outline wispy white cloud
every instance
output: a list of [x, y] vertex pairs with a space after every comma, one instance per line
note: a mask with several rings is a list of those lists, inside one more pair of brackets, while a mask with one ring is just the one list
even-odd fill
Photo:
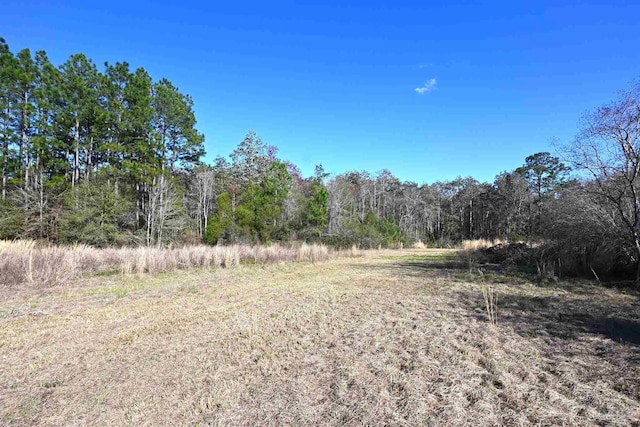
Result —
[[422, 87], [414, 88], [415, 92], [422, 95], [422, 94], [426, 94], [436, 89], [437, 89], [437, 80], [434, 78], [430, 78]]
[[432, 66], [434, 64], [428, 63], [422, 63], [418, 65], [418, 68], [422, 69], [427, 68]]

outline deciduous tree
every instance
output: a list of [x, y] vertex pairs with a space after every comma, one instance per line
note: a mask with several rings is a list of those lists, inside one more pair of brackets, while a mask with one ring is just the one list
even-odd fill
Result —
[[575, 167], [586, 173], [594, 185], [589, 186], [588, 190], [615, 213], [614, 222], [622, 235], [626, 236], [628, 247], [633, 249], [633, 258], [636, 264], [636, 284], [640, 286], [640, 83], [635, 83], [630, 89], [621, 93], [615, 101], [588, 114], [584, 118], [583, 128], [573, 143], [564, 147], [567, 158]]

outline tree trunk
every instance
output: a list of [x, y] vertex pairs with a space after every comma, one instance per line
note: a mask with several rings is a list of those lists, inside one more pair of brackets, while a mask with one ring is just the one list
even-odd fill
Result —
[[21, 114], [21, 124], [20, 128], [21, 134], [21, 149], [22, 159], [24, 170], [24, 178], [23, 189], [25, 190], [24, 201], [24, 209], [27, 209], [28, 202], [28, 198], [27, 193], [29, 182], [29, 161], [30, 163], [29, 154], [28, 140], [27, 127], [27, 121], [26, 106], [28, 102], [28, 95], [24, 92], [23, 98], [23, 102], [24, 102]]
[[469, 211], [470, 209], [469, 218], [469, 238], [472, 239], [474, 238], [474, 234], [473, 217], [473, 199], [470, 199], [469, 204]]
[[637, 260], [636, 263], [636, 271], [635, 286], [636, 288], [640, 288], [640, 235], [636, 232], [634, 232], [634, 240], [636, 251]]
[[74, 140], [74, 162], [72, 182], [72, 187], [73, 189], [79, 180], [79, 147], [80, 141], [79, 143], [80, 135], [79, 126], [80, 126], [78, 118], [76, 117], [75, 125]]
[[85, 181], [88, 182], [90, 181], [90, 176], [93, 171], [93, 161], [94, 153], [93, 146], [94, 144], [93, 139], [93, 135], [92, 137], [91, 135], [87, 151], [86, 149], [85, 151], [86, 155], [85, 163], [86, 161]]
[[39, 180], [38, 187], [40, 199], [39, 207], [40, 227], [40, 236], [42, 239], [42, 225], [44, 221], [44, 196], [43, 173], [43, 169], [41, 163], [42, 162], [41, 157], [40, 151], [38, 151], [36, 162], [36, 167], [39, 173], [38, 176]]
[[[8, 125], [5, 120], [4, 126], [5, 130], [4, 132], [5, 138], [3, 142], [2, 151], [3, 158], [2, 169], [2, 200], [4, 201], [6, 198], [6, 194], [8, 175], [8, 166], [9, 146], [8, 129]], [[9, 109], [7, 108], [6, 114], [8, 119], [9, 115]]]

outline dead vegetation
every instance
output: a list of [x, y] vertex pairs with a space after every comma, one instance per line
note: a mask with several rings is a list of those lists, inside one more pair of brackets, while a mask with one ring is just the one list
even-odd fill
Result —
[[462, 250], [476, 250], [488, 248], [507, 243], [502, 239], [495, 239], [491, 240], [485, 239], [476, 239], [474, 240], [464, 240], [462, 243]]
[[[0, 287], [27, 284], [36, 287], [46, 287], [63, 284], [71, 280], [92, 275], [117, 271], [123, 275], [138, 274], [156, 274], [178, 270], [187, 270], [195, 268], [213, 268], [237, 266], [241, 262], [267, 263], [289, 261], [310, 261], [314, 262], [328, 259], [331, 251], [326, 246], [315, 244], [256, 246], [243, 245], [223, 246], [206, 246], [202, 245], [171, 248], [146, 247], [97, 249], [85, 245], [63, 246], [39, 246], [33, 241], [0, 241]], [[357, 247], [350, 250], [335, 252], [336, 256], [355, 256], [359, 255]]]
[[404, 250], [368, 253], [358, 258], [334, 258], [323, 263], [244, 264], [235, 269], [193, 270], [148, 277], [126, 276], [91, 277], [41, 291], [28, 286], [0, 289], [0, 425], [69, 425], [394, 425], [398, 426], [447, 425], [597, 425], [630, 426], [640, 420], [640, 306], [637, 294], [585, 284], [494, 283], [491, 291], [497, 293], [497, 326], [488, 321], [483, 283], [456, 281], [451, 251]]

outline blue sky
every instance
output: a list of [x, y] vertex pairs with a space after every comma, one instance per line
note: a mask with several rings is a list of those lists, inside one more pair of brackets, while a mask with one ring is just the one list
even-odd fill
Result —
[[58, 66], [74, 53], [83, 52], [97, 63], [127, 61], [134, 67], [143, 66], [156, 80], [165, 77], [194, 98], [199, 130], [206, 135], [207, 160], [230, 153], [252, 128], [267, 142], [280, 147], [280, 156], [297, 164], [307, 176], [319, 162], [333, 174], [357, 169], [376, 172], [386, 167], [402, 180], [430, 183], [466, 175], [490, 182], [500, 171], [516, 169], [530, 153], [553, 150], [550, 140], [571, 141], [578, 130], [581, 114], [606, 103], [640, 75], [640, 35], [636, 17], [640, 15], [640, 2], [564, 2], [556, 1], [454, 2], [400, 1], [388, 2], [280, 1], [262, 2], [112, 1], [108, 2], [3, 0], [1, 34], [14, 52], [26, 47], [45, 51]]

